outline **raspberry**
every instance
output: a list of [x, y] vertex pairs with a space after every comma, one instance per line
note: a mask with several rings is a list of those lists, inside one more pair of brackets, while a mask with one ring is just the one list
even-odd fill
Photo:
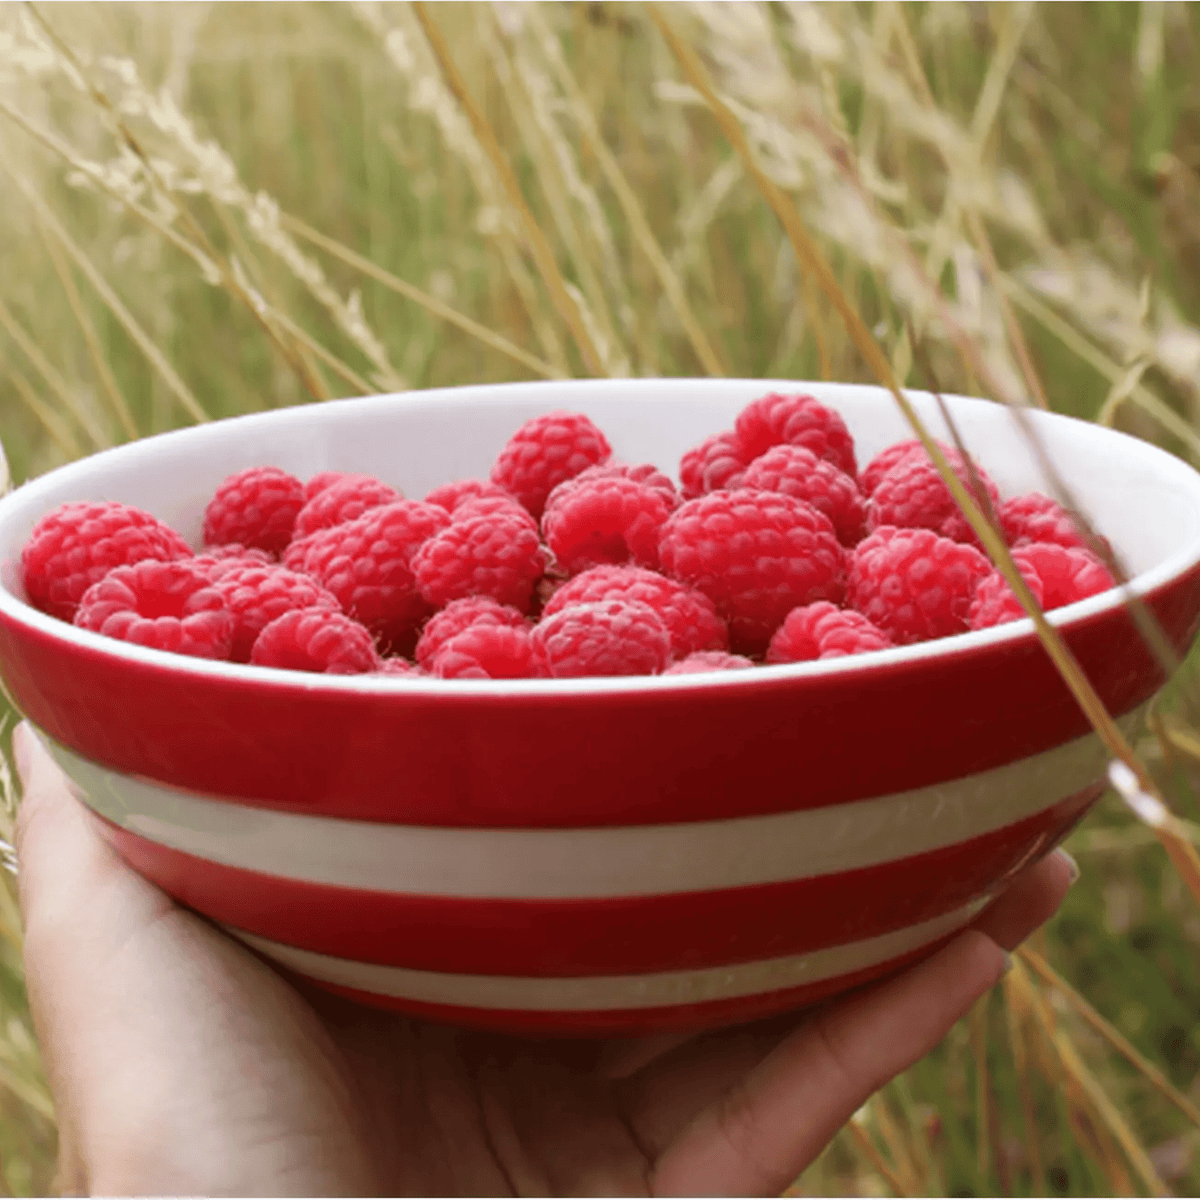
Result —
[[421, 544], [447, 526], [450, 520], [444, 509], [415, 500], [402, 500], [370, 510], [355, 520], [320, 531], [311, 537], [303, 558], [303, 571], [315, 577], [338, 601], [345, 614], [359, 621], [376, 636], [382, 651], [404, 649], [430, 609], [418, 592], [410, 561]]
[[298, 541], [320, 530], [355, 520], [366, 512], [403, 499], [399, 492], [371, 476], [351, 475], [324, 488], [305, 504], [296, 518], [292, 539]]
[[332, 485], [352, 477], [349, 473], [338, 471], [325, 471], [313, 475], [304, 486], [305, 501], [309, 500]]
[[490, 475], [491, 481], [512, 493], [535, 518], [540, 518], [547, 498], [556, 485], [609, 458], [611, 447], [601, 430], [585, 415], [558, 410], [526, 421], [513, 435], [499, 453]]
[[483, 595], [525, 611], [529, 608], [535, 583], [545, 571], [546, 556], [535, 529], [519, 518], [502, 514], [453, 519], [448, 526], [428, 539], [413, 556], [411, 566], [421, 596], [434, 608], [467, 596]]
[[[860, 477], [861, 490], [864, 496], [870, 497], [881, 480], [892, 468], [905, 460], [916, 452], [925, 453], [923, 445], [918, 439], [908, 439], [894, 444], [886, 448], [874, 457], [863, 471]], [[940, 441], [935, 442], [945, 455], [951, 455], [955, 449]]]
[[425, 498], [425, 503], [434, 504], [453, 514], [459, 505], [466, 501], [483, 498], [504, 498], [515, 503], [519, 503], [510, 491], [490, 481], [470, 478], [441, 485], [431, 490]]
[[669, 666], [662, 674], [667, 675], [680, 675], [749, 668], [755, 665], [750, 658], [716, 650], [695, 652]]
[[146, 647], [209, 659], [227, 659], [231, 646], [234, 621], [222, 597], [203, 573], [189, 563], [145, 560], [137, 564], [116, 567], [84, 593], [74, 617], [75, 626]]
[[865, 534], [865, 510], [863, 498], [855, 481], [827, 460], [819, 458], [803, 446], [784, 444], [772, 448], [756, 459], [746, 468], [740, 485], [744, 488], [781, 492], [806, 501], [829, 517], [841, 544], [853, 547]]
[[[1047, 496], [1035, 492], [1013, 497], [1003, 502], [999, 507], [998, 518], [1006, 540], [1010, 546], [1019, 546], [1030, 542], [1053, 543], [1070, 548], [1090, 549], [1069, 511]], [[1106, 539], [1100, 538], [1101, 546], [1111, 551]]]
[[750, 654], [760, 653], [792, 608], [823, 599], [839, 602], [844, 592], [845, 556], [829, 518], [805, 502], [781, 493], [740, 490], [715, 492], [683, 504], [667, 521], [660, 540], [660, 557], [664, 573], [706, 594], [729, 624], [733, 649]]
[[231, 571], [255, 567], [273, 567], [278, 564], [269, 556], [264, 555], [264, 560], [247, 554], [226, 556], [216, 556], [206, 553], [187, 560], [189, 565], [203, 572], [210, 581], [214, 582]]
[[441, 679], [502, 679], [525, 678], [537, 675], [529, 627], [487, 623], [476, 623], [452, 637], [444, 644], [434, 660], [433, 673]]
[[576, 576], [558, 589], [545, 605], [542, 618], [554, 615], [569, 605], [613, 599], [636, 600], [654, 609], [666, 625], [671, 638], [673, 656], [679, 659], [700, 651], [724, 651], [728, 645], [728, 631], [713, 602], [701, 592], [647, 569], [627, 566], [598, 566]]
[[43, 612], [71, 622], [82, 595], [113, 568], [149, 559], [171, 561], [193, 557], [191, 548], [177, 532], [147, 512], [118, 502], [82, 502], [66, 503], [39, 519], [22, 551], [21, 562], [24, 586], [29, 603]]
[[[1026, 544], [1013, 550], [1013, 560], [1044, 611], [1050, 611], [1115, 587], [1115, 581], [1108, 570], [1090, 551], [1077, 547], [1065, 547], [1052, 542]], [[971, 628], [979, 629], [1023, 618], [1027, 614], [999, 570], [995, 570], [979, 583], [969, 614]]]
[[976, 584], [992, 570], [988, 559], [972, 546], [941, 537], [930, 530], [886, 527], [876, 530], [850, 552], [846, 602], [899, 644], [953, 635], [966, 629], [970, 605]]
[[471, 518], [489, 516], [500, 514], [516, 518], [536, 533], [538, 529], [538, 524], [528, 511], [511, 496], [483, 496], [479, 497], [463, 499], [451, 513], [452, 524], [458, 524]]
[[287, 611], [303, 608], [324, 608], [334, 612], [339, 607], [336, 599], [312, 578], [275, 565], [233, 567], [214, 578], [214, 586], [235, 618], [231, 657], [234, 662], [248, 662], [256, 638], [265, 626]]
[[542, 521], [545, 539], [560, 569], [572, 575], [599, 564], [632, 562], [649, 567], [657, 567], [659, 534], [671, 510], [661, 493], [652, 487], [621, 477], [595, 479], [561, 490], [557, 489], [548, 502]]
[[488, 596], [472, 596], [452, 601], [428, 620], [415, 649], [415, 658], [422, 667], [432, 670], [433, 661], [444, 644], [465, 630], [477, 624], [496, 624], [514, 627], [527, 627], [526, 618], [515, 608], [503, 605]]
[[766, 654], [766, 663], [781, 664], [839, 657], [889, 648], [894, 644], [889, 637], [858, 612], [839, 609], [826, 601], [793, 609], [773, 636]]
[[723, 488], [735, 488], [741, 484], [741, 473], [751, 460], [741, 444], [737, 434], [731, 431], [725, 431], [713, 435], [683, 455], [680, 464], [681, 493], [684, 499], [692, 499]]
[[666, 625], [652, 608], [637, 601], [611, 599], [592, 603], [570, 605], [535, 625], [531, 635], [534, 658], [539, 674], [556, 678], [656, 674], [667, 666], [670, 660], [670, 638]]
[[382, 675], [413, 678], [425, 676], [429, 673], [401, 656], [394, 656], [382, 660], [372, 673]]
[[276, 467], [260, 466], [237, 472], [223, 481], [204, 511], [203, 540], [208, 545], [235, 543], [277, 554], [283, 550], [291, 539], [297, 515], [305, 505], [304, 486], [299, 479]]
[[[924, 455], [912, 454], [890, 469], [877, 485], [867, 505], [868, 525], [873, 529], [889, 526], [929, 529], [951, 539], [978, 546], [978, 540], [934, 463]], [[952, 470], [977, 501], [981, 499], [975, 489], [969, 469], [958, 452], [952, 449], [945, 452]], [[976, 463], [974, 469], [986, 492], [988, 503], [982, 505], [986, 514], [989, 504], [993, 513], [999, 505], [999, 490], [980, 466]]]
[[742, 410], [735, 422], [735, 431], [749, 462], [757, 458], [773, 446], [786, 443], [805, 447], [818, 457], [826, 459], [852, 478], [858, 478], [853, 440], [841, 416], [809, 395], [770, 393], [753, 401]]
[[265, 626], [254, 643], [250, 661], [254, 665], [327, 674], [359, 674], [377, 671], [381, 664], [369, 630], [342, 613], [324, 608], [291, 609]]
[[652, 464], [640, 464], [634, 465], [610, 461], [587, 469], [556, 487], [546, 502], [547, 511], [553, 504], [556, 495], [576, 485], [600, 479], [623, 478], [651, 487], [662, 496], [671, 512], [682, 502], [679, 493], [671, 479]]

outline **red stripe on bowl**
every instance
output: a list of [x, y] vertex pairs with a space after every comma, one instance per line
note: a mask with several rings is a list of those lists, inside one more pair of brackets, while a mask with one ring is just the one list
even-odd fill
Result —
[[328, 885], [233, 868], [169, 848], [103, 821], [104, 835], [130, 865], [185, 904], [219, 922], [286, 945], [361, 962], [440, 972], [558, 977], [684, 970], [800, 954], [874, 937], [941, 916], [994, 889], [1020, 867], [1045, 854], [1065, 836], [1105, 789], [1101, 781], [1029, 817], [987, 834], [932, 851], [858, 869], [757, 886], [672, 894], [570, 899], [509, 899], [417, 895]]
[[[322, 680], [181, 672], [162, 654], [162, 664], [123, 660], [94, 645], [59, 640], [0, 614], [0, 664], [15, 702], [49, 735], [91, 761], [199, 793], [290, 811], [389, 823], [494, 828], [621, 826], [722, 819], [832, 804], [935, 784], [1023, 758], [1087, 733], [1089, 724], [1033, 633], [960, 649], [948, 638], [941, 654], [871, 663], [814, 664], [809, 673], [755, 671], [714, 684], [587, 691], [407, 690], [401, 685], [362, 691], [322, 686]], [[1160, 688], [1164, 674], [1122, 608], [1064, 627], [1064, 637], [1112, 714], [1125, 714]], [[1200, 608], [1199, 565], [1145, 597], [1175, 646], [1184, 651], [1194, 637]]]

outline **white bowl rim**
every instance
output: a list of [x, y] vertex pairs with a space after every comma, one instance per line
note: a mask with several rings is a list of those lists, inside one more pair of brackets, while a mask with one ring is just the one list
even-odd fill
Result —
[[[468, 699], [615, 695], [635, 696], [727, 688], [747, 688], [917, 664], [930, 659], [955, 657], [1036, 636], [1032, 618], [905, 646], [828, 660], [676, 675], [497, 680], [444, 680], [426, 676], [324, 675], [201, 659], [135, 645], [78, 628], [39, 611], [0, 585], [0, 611], [15, 622], [47, 636], [116, 659], [194, 677], [308, 692]], [[334, 400], [327, 404], [368, 406], [407, 399], [453, 403], [508, 398], [515, 392], [605, 389], [624, 383], [654, 390], [748, 386], [768, 390], [889, 393], [876, 385], [769, 379], [669, 378], [555, 380], [457, 386]], [[1166, 585], [1200, 563], [1199, 537], [1156, 566], [1135, 576], [1129, 583], [1045, 614], [1052, 627], [1072, 626], [1122, 606], [1126, 595], [1143, 596]], [[200, 429], [278, 421], [286, 414], [317, 407], [305, 405], [234, 416], [200, 426], [194, 425], [123, 444], [54, 469], [0, 498], [0, 526], [15, 498], [25, 504], [40, 491], [52, 491], [65, 473], [103, 456], [188, 437]], [[1063, 414], [1047, 414], [1127, 441], [1130, 452], [1150, 459], [1158, 470], [1173, 475], [1200, 499], [1200, 474], [1175, 456], [1149, 442]], [[942, 398], [951, 402], [992, 403], [979, 398], [943, 393]], [[907, 395], [930, 395], [917, 389], [904, 389]]]

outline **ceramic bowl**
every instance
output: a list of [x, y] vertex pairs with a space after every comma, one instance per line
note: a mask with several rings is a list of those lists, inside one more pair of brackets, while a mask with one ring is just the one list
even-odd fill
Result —
[[[303, 477], [325, 469], [368, 471], [413, 497], [454, 478], [484, 474], [509, 435], [528, 417], [561, 407], [588, 413], [606, 432], [618, 457], [674, 469], [683, 451], [731, 422], [745, 403], [768, 390], [807, 390], [842, 413], [856, 440], [859, 462], [910, 433], [889, 394], [873, 387], [773, 381], [621, 380], [469, 387], [310, 405], [219, 422], [128, 444], [49, 473], [0, 500], [0, 673], [118, 852], [140, 873], [292, 971], [364, 1001], [455, 1023], [536, 1033], [635, 1033], [729, 1023], [789, 1009], [879, 977], [929, 953], [972, 919], [1014, 872], [1052, 849], [1102, 794], [1105, 753], [1026, 620], [952, 638], [840, 660], [692, 676], [472, 682], [308, 675], [173, 656], [83, 632], [28, 607], [20, 584], [19, 551], [38, 518], [65, 500], [116, 499], [152, 511], [197, 544], [204, 504], [227, 474], [269, 462]], [[1200, 475], [1150, 444], [1084, 422], [1034, 412], [1031, 422], [1057, 468], [1128, 564], [1137, 591], [1181, 652], [1192, 644], [1200, 613]], [[1114, 590], [1051, 614], [1109, 710], [1129, 726], [1166, 680]], [[967, 445], [1006, 494], [1048, 487], [1009, 411], [978, 399], [946, 400]], [[936, 436], [948, 436], [934, 397], [912, 396]]]

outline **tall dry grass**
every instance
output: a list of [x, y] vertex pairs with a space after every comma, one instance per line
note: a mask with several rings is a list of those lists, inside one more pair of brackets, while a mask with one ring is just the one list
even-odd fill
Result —
[[[1048, 407], [1129, 430], [1200, 463], [1200, 95], [1193, 79], [1200, 20], [1192, 6], [744, 3], [398, 5], [354, 3], [0, 6], [0, 431], [18, 481], [101, 447], [198, 419], [401, 387], [577, 375], [737, 375], [891, 381]], [[1070, 843], [1085, 871], [1057, 921], [937, 1052], [871, 1100], [796, 1188], [825, 1194], [1162, 1194], [1200, 1191], [1200, 930], [1195, 853], [1200, 730], [1185, 701], [1189, 662], [1137, 745], [1109, 744], [1130, 769]], [[54, 1120], [22, 995], [19, 925], [10, 881], [0, 891], [0, 1184], [17, 1195], [48, 1190]]]

